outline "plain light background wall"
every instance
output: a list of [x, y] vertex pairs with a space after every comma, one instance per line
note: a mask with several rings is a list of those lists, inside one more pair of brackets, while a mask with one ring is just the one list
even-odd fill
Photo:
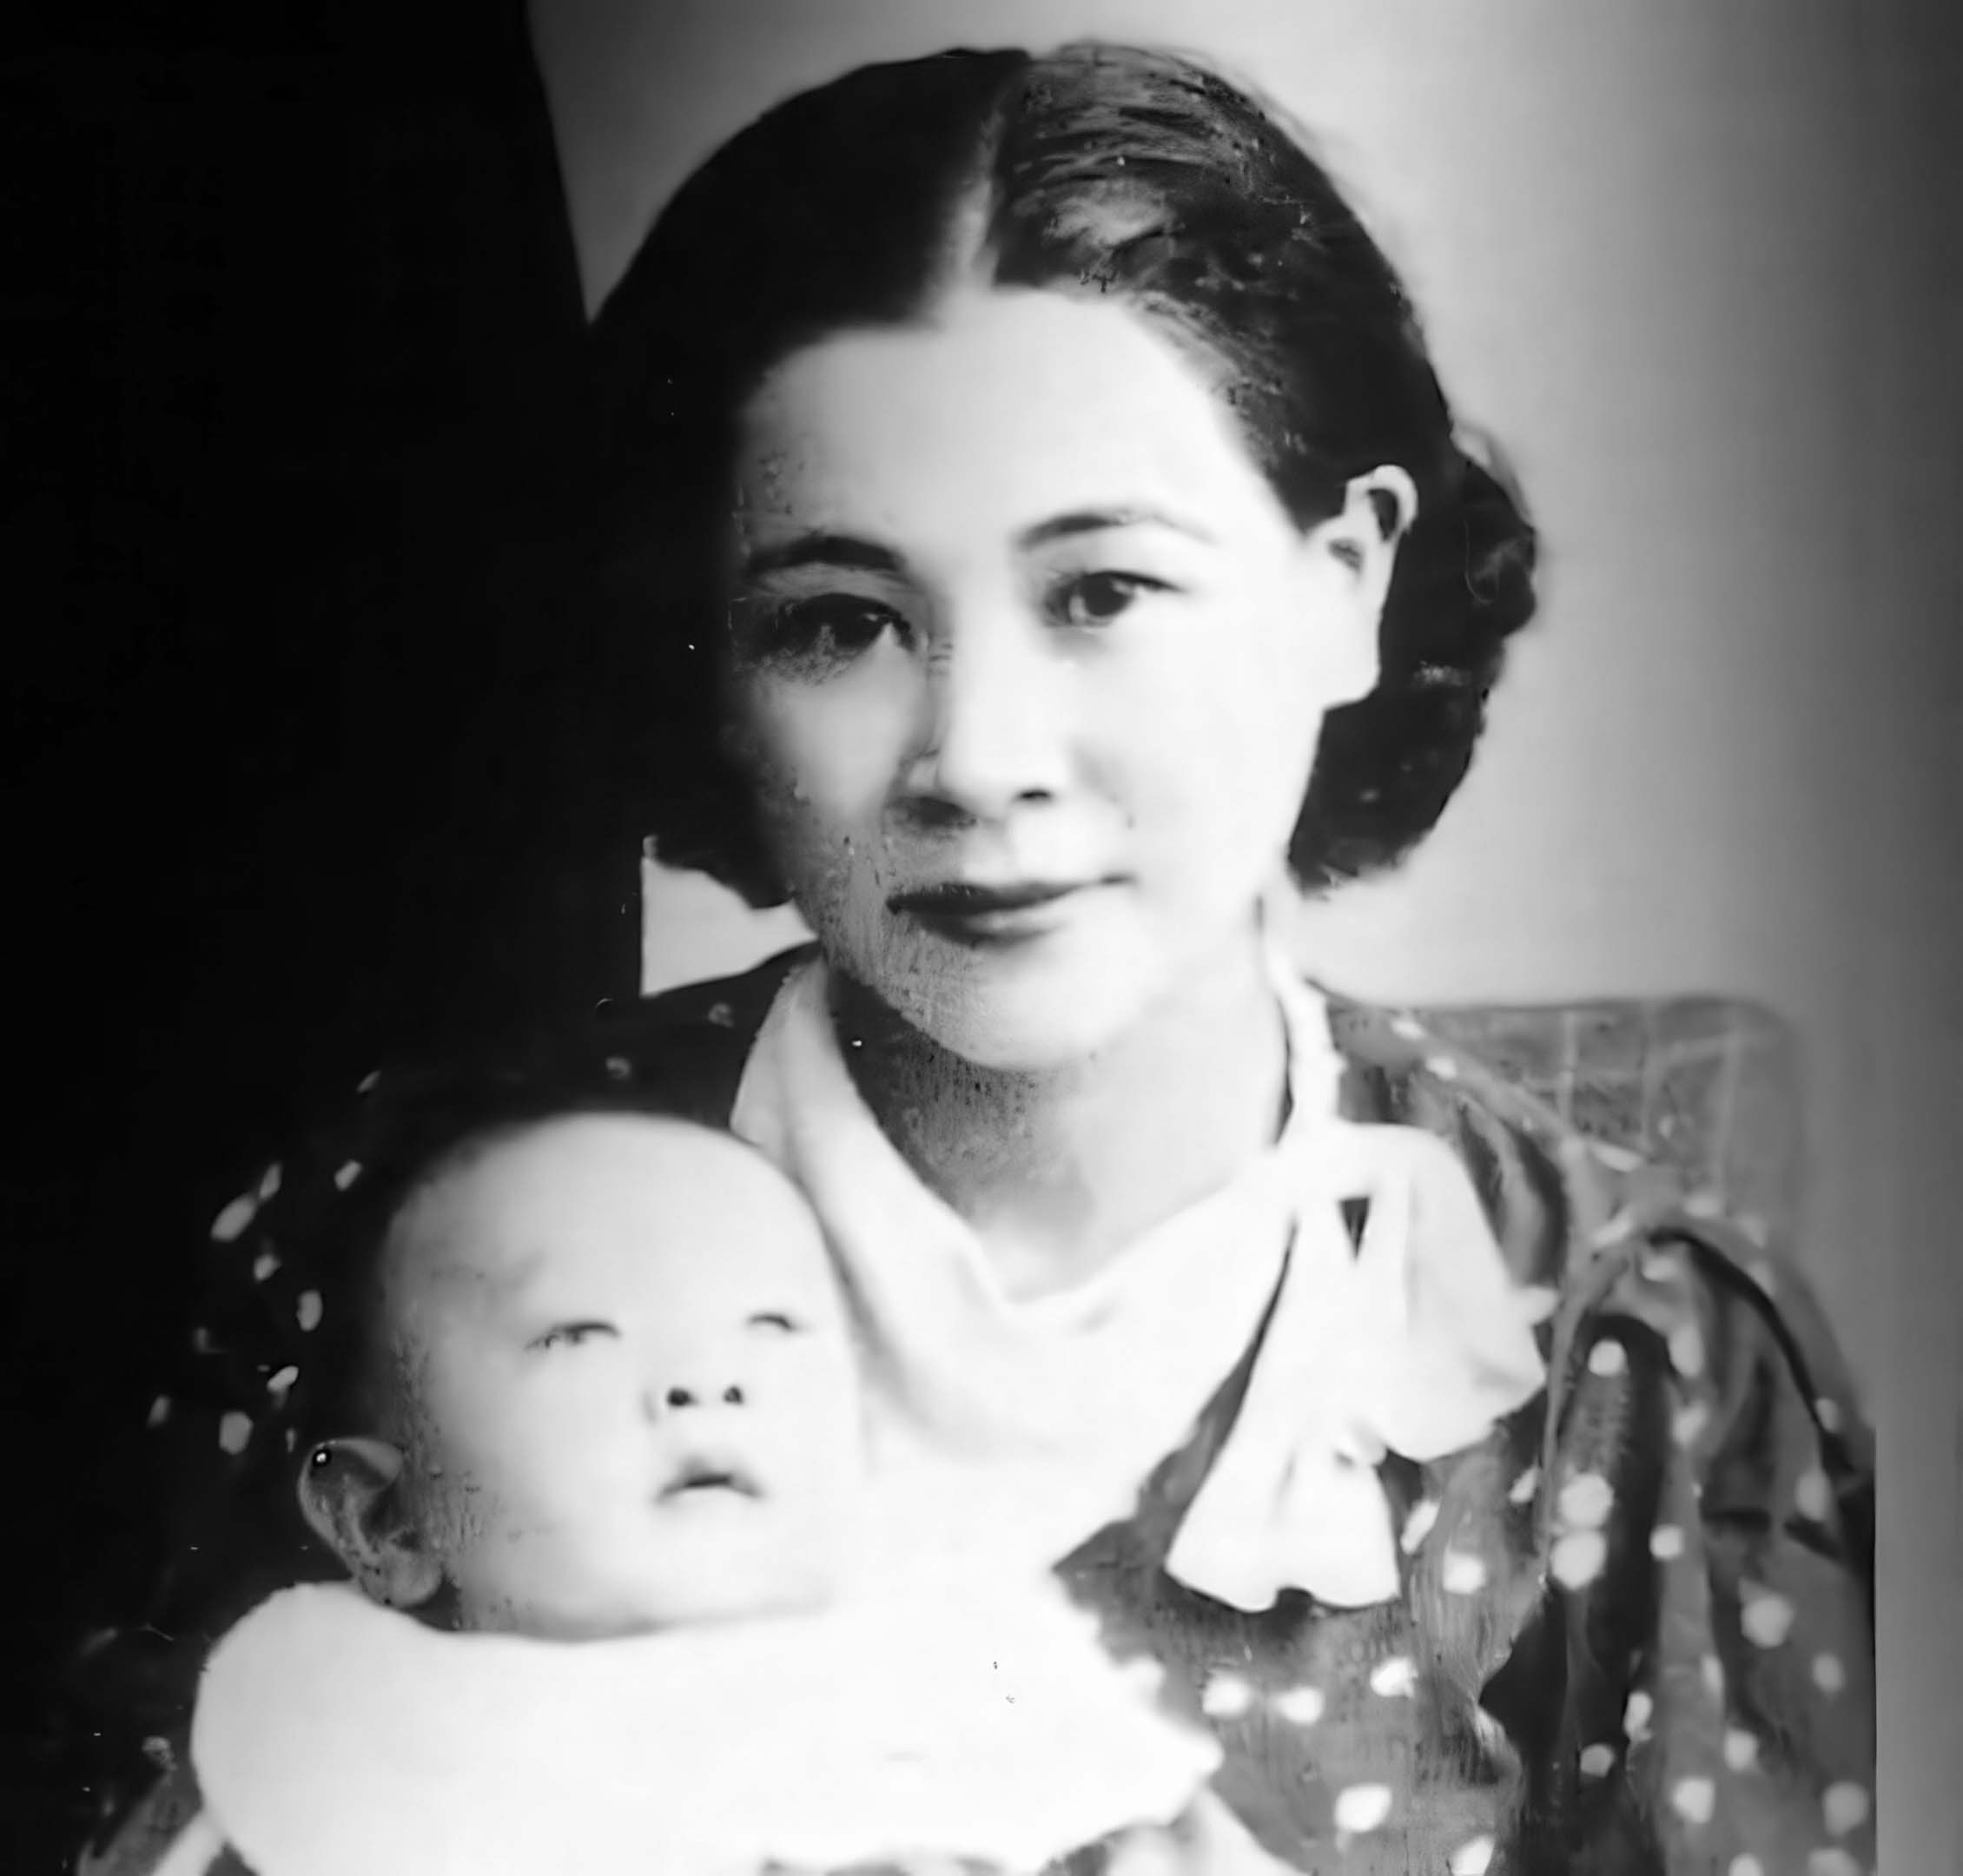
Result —
[[[1407, 276], [1461, 418], [1495, 434], [1523, 479], [1548, 546], [1542, 618], [1519, 643], [1475, 772], [1431, 844], [1395, 878], [1345, 894], [1315, 921], [1312, 962], [1330, 982], [1391, 1001], [1517, 999], [1713, 990], [1762, 997], [1794, 1021], [1806, 1051], [1813, 1156], [1806, 1254], [1861, 1373], [1948, 1375], [1960, 1323], [1946, 1200], [1918, 1169], [1951, 1166], [1960, 1139], [1946, 1067], [1963, 1030], [1944, 934], [1956, 930], [1950, 820], [1958, 804], [1957, 585], [1927, 546], [1954, 533], [1960, 497], [1948, 404], [1956, 241], [1927, 165], [1949, 155], [1933, 127], [1958, 105], [1902, 8], [1807, 0], [1651, 0], [1615, 7], [1563, 0], [1378, 0], [1371, 6], [1197, 0], [534, 0], [533, 22], [590, 303], [605, 294], [667, 192], [712, 145], [787, 92], [864, 62], [968, 44], [1051, 44], [1081, 34], [1137, 38], [1199, 51], [1294, 113]], [[649, 878], [648, 987], [737, 968], [797, 933], [785, 915], [757, 921], [702, 881]], [[1883, 1407], [1883, 1436], [1954, 1499], [1956, 1419]]]

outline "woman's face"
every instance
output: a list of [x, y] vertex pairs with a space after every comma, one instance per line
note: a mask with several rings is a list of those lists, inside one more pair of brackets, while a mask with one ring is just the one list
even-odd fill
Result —
[[1409, 492], [1398, 470], [1352, 485], [1345, 511], [1305, 534], [1285, 512], [1206, 379], [1184, 353], [1125, 307], [1046, 293], [974, 290], [919, 326], [843, 333], [792, 355], [767, 378], [744, 412], [729, 591], [736, 734], [788, 887], [832, 961], [931, 1038], [977, 1065], [1032, 1070], [1079, 1061], [1252, 955], [1259, 898], [1279, 878], [1326, 708], [1363, 696], [1375, 682], [1378, 619], [1396, 538], [1377, 526], [1368, 486]]

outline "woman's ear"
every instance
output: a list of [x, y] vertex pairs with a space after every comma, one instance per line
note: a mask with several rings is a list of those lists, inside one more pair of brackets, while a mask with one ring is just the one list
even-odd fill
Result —
[[1318, 587], [1319, 644], [1326, 704], [1358, 701], [1376, 687], [1380, 675], [1380, 627], [1398, 548], [1419, 511], [1416, 487], [1407, 471], [1385, 464], [1349, 480], [1340, 509], [1309, 531], [1304, 541], [1307, 575]]
[[443, 1583], [442, 1568], [410, 1521], [400, 1486], [405, 1462], [400, 1448], [380, 1439], [355, 1437], [324, 1441], [309, 1452], [296, 1485], [301, 1510], [310, 1528], [334, 1551], [364, 1593], [378, 1602], [404, 1609], [428, 1602]]

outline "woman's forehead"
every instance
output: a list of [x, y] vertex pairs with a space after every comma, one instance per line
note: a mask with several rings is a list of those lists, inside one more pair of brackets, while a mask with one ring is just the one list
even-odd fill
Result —
[[1192, 356], [1125, 305], [1049, 291], [964, 291], [916, 324], [841, 333], [794, 353], [770, 373], [744, 409], [738, 459], [737, 531], [743, 548], [791, 531], [853, 527], [905, 532], [992, 528], [1019, 534], [1060, 513], [1107, 506], [1189, 511], [1197, 518], [1233, 511], [1266, 486], [1227, 409]]

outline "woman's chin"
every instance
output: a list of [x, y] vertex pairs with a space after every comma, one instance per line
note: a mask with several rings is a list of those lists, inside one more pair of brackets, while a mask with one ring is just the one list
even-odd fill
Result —
[[946, 1051], [979, 1067], [1010, 1073], [1046, 1073], [1078, 1066], [1123, 1040], [1156, 1001], [1148, 961], [1132, 948], [1087, 944], [1062, 937], [1031, 946], [995, 948], [934, 945], [925, 954], [915, 948], [908, 981], [892, 1001], [905, 1017]]

